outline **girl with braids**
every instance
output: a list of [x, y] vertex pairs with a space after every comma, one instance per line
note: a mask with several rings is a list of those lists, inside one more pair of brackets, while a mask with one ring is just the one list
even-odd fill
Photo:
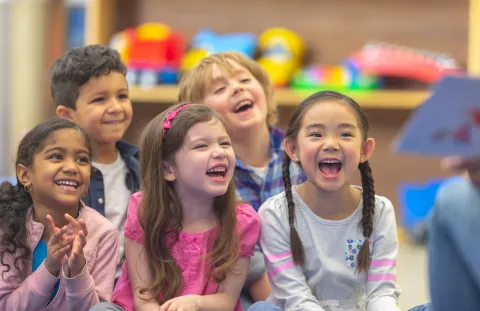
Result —
[[95, 306], [92, 310], [120, 310], [135, 311], [150, 310], [173, 311], [218, 310], [242, 310], [239, 295], [247, 274], [248, 264], [259, 235], [260, 225], [258, 215], [250, 205], [236, 201], [233, 179], [235, 157], [230, 140], [221, 117], [205, 105], [179, 104], [170, 108], [156, 117], [146, 126], [141, 139], [140, 167], [142, 179], [142, 191], [131, 195], [125, 227], [126, 245], [126, 259], [112, 298], [114, 305], [105, 303]]
[[112, 224], [96, 211], [84, 205], [81, 199], [86, 193], [89, 187], [91, 150], [86, 133], [73, 123], [65, 119], [54, 118], [40, 124], [26, 134], [19, 144], [16, 160], [16, 172], [17, 182], [15, 186], [8, 182], [0, 183], [0, 310], [85, 311], [97, 303], [110, 300], [113, 288], [118, 246], [118, 231]]
[[[284, 192], [267, 200], [259, 210], [262, 225], [260, 243], [265, 256], [272, 289], [270, 300], [285, 310], [302, 310], [306, 311], [323, 310], [356, 310], [383, 311], [398, 310], [397, 301], [399, 290], [396, 284], [395, 265], [398, 247], [395, 217], [393, 206], [387, 198], [375, 195], [373, 177], [368, 161], [374, 151], [375, 141], [367, 136], [369, 125], [365, 114], [354, 100], [339, 93], [326, 91], [314, 94], [303, 101], [292, 114], [284, 140], [285, 152], [283, 166]], [[291, 161], [299, 162], [307, 176], [307, 181], [297, 186], [292, 186], [289, 171]], [[352, 186], [351, 181], [357, 168], [361, 171], [362, 187]]]

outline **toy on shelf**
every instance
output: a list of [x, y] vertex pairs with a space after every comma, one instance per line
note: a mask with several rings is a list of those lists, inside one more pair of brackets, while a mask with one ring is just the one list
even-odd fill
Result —
[[181, 67], [181, 72], [188, 72], [192, 68], [202, 59], [210, 54], [228, 51], [236, 51], [242, 53], [251, 58], [253, 58], [257, 45], [257, 36], [251, 33], [240, 33], [218, 34], [209, 29], [202, 29], [192, 38], [190, 50], [186, 54], [182, 62]]
[[185, 41], [183, 35], [172, 30], [169, 26], [159, 23], [146, 23], [134, 29], [127, 29], [115, 35], [110, 42], [111, 47], [117, 49], [128, 68], [127, 79], [130, 85], [140, 85], [143, 87], [152, 87], [158, 84], [174, 84], [178, 82], [178, 75], [185, 48]]
[[283, 87], [288, 85], [294, 73], [301, 66], [305, 48], [303, 39], [293, 31], [285, 28], [271, 28], [264, 31], [259, 37], [259, 48], [262, 55], [257, 61], [267, 72], [275, 87]]
[[341, 91], [348, 90], [371, 90], [379, 88], [381, 84], [381, 79], [374, 75], [364, 71], [359, 70], [350, 64], [346, 63], [342, 65], [311, 65], [299, 70], [295, 73], [290, 86], [295, 89], [300, 89], [319, 90], [324, 89]]
[[423, 51], [391, 44], [379, 42], [373, 42], [367, 44], [361, 49], [350, 56], [347, 61], [351, 63], [356, 67], [362, 70], [370, 72], [379, 76], [385, 76], [407, 78], [431, 84], [435, 83], [445, 75], [459, 75], [463, 74], [453, 58], [446, 54], [436, 53], [428, 51]]

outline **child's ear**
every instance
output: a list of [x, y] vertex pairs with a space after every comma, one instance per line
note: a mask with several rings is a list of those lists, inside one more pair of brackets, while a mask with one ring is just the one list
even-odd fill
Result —
[[71, 121], [75, 121], [75, 116], [74, 111], [72, 108], [61, 105], [59, 105], [56, 109], [56, 113], [58, 117], [64, 118], [69, 120]]
[[16, 175], [18, 179], [21, 184], [27, 187], [31, 186], [32, 182], [31, 177], [31, 171], [29, 168], [22, 164], [18, 164], [16, 168]]
[[284, 139], [284, 148], [286, 153], [291, 160], [298, 163], [300, 161], [298, 147], [296, 141], [289, 139]]
[[367, 161], [372, 155], [374, 151], [375, 147], [375, 142], [373, 138], [368, 138], [363, 144], [362, 148], [362, 152], [360, 162], [362, 163]]
[[174, 166], [171, 164], [167, 162], [164, 162], [164, 179], [168, 181], [174, 181], [176, 180], [176, 176]]

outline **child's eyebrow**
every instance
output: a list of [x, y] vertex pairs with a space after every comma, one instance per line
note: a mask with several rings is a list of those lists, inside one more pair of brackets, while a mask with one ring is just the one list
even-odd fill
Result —
[[[309, 130], [315, 128], [323, 129], [327, 126], [325, 124], [319, 123], [311, 123], [306, 126], [306, 129]], [[341, 124], [337, 125], [337, 128], [342, 128], [354, 129], [356, 128], [354, 124], [346, 122], [344, 123], [339, 123]]]
[[48, 149], [43, 152], [46, 153], [47, 153], [55, 151], [66, 152], [66, 149], [62, 147], [51, 147], [53, 148], [48, 148]]
[[222, 83], [226, 81], [227, 79], [223, 76], [218, 76], [220, 77], [216, 77], [212, 79], [211, 84], [212, 85], [219, 83]]
[[[47, 153], [55, 151], [59, 151], [63, 153], [66, 153], [67, 151], [67, 149], [63, 147], [56, 146], [54, 147], [49, 148], [43, 152], [46, 153]], [[74, 150], [74, 152], [77, 154], [82, 153], [89, 154], [89, 151], [85, 149], [81, 148], [79, 148]]]

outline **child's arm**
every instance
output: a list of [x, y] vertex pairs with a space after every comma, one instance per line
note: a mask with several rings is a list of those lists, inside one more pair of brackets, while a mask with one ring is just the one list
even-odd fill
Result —
[[265, 260], [264, 255], [259, 244], [256, 243], [253, 255], [251, 258], [248, 272], [244, 287], [247, 287], [250, 295], [254, 302], [261, 301], [265, 301], [271, 293], [271, 288], [266, 271]]
[[144, 301], [140, 295], [140, 288], [150, 287], [147, 285], [153, 283], [152, 274], [149, 267], [144, 246], [131, 238], [125, 237], [125, 258], [127, 265], [128, 273], [131, 284], [134, 302], [134, 309], [137, 311], [155, 311], [160, 309], [160, 305], [155, 300], [151, 301]]
[[[65, 289], [67, 305], [67, 310], [89, 310], [92, 306], [101, 302], [110, 301], [113, 288], [117, 256], [118, 256], [118, 230], [114, 229], [100, 239], [94, 266], [92, 271], [89, 270], [83, 250], [87, 243], [88, 230], [85, 222], [82, 218], [76, 219], [66, 213], [65, 219], [69, 221], [69, 225], [70, 237], [74, 239], [71, 245], [71, 249], [67, 254], [67, 259], [63, 265], [62, 274], [62, 278], [65, 285]], [[52, 221], [51, 226], [55, 226]]]
[[161, 306], [160, 311], [175, 310], [219, 311], [234, 310], [239, 298], [240, 293], [245, 281], [248, 270], [249, 262], [249, 258], [240, 258], [233, 267], [233, 273], [231, 272], [227, 273], [226, 279], [220, 284], [216, 294], [202, 296], [198, 295], [188, 295], [174, 298], [166, 302]]
[[63, 280], [65, 283], [65, 287], [67, 303], [67, 310], [75, 311], [84, 310], [89, 310], [91, 307], [100, 302], [107, 302], [111, 300], [115, 275], [118, 253], [119, 234], [117, 229], [113, 230], [100, 241], [98, 247], [96, 261], [92, 271], [89, 271], [88, 264], [86, 261], [79, 273], [72, 270], [71, 275], [63, 274]]
[[260, 244], [264, 253], [274, 301], [284, 310], [293, 310], [324, 311], [317, 299], [311, 291], [307, 283], [301, 267], [295, 265], [292, 255], [290, 241], [290, 229], [287, 218], [282, 219], [282, 213], [286, 212], [284, 207], [276, 204], [276, 200], [269, 200], [259, 209], [259, 213], [261, 221]]
[[270, 283], [268, 277], [267, 273], [265, 272], [260, 279], [259, 279], [251, 284], [248, 289], [249, 293], [252, 298], [254, 302], [260, 301], [264, 301], [268, 298], [272, 291]]
[[16, 279], [10, 284], [8, 277], [11, 273], [12, 269], [16, 270], [14, 263], [14, 259], [10, 256], [5, 256], [5, 262], [10, 265], [10, 272], [6, 272], [7, 268], [5, 265], [1, 265], [0, 274], [0, 310], [37, 310], [42, 309], [47, 306], [53, 293], [55, 285], [59, 279], [58, 277], [63, 259], [70, 246], [71, 239], [62, 240], [61, 237], [66, 233], [66, 226], [52, 234], [47, 246], [48, 248], [48, 254], [46, 260], [31, 274], [22, 281], [18, 287], [13, 286]]
[[392, 204], [389, 200], [384, 198], [382, 206], [377, 205], [375, 218], [377, 219], [374, 224], [373, 243], [370, 248], [372, 257], [367, 281], [366, 296], [367, 311], [399, 311], [397, 303], [400, 291], [396, 283], [396, 259], [398, 251], [398, 244], [396, 223], [394, 209]]

